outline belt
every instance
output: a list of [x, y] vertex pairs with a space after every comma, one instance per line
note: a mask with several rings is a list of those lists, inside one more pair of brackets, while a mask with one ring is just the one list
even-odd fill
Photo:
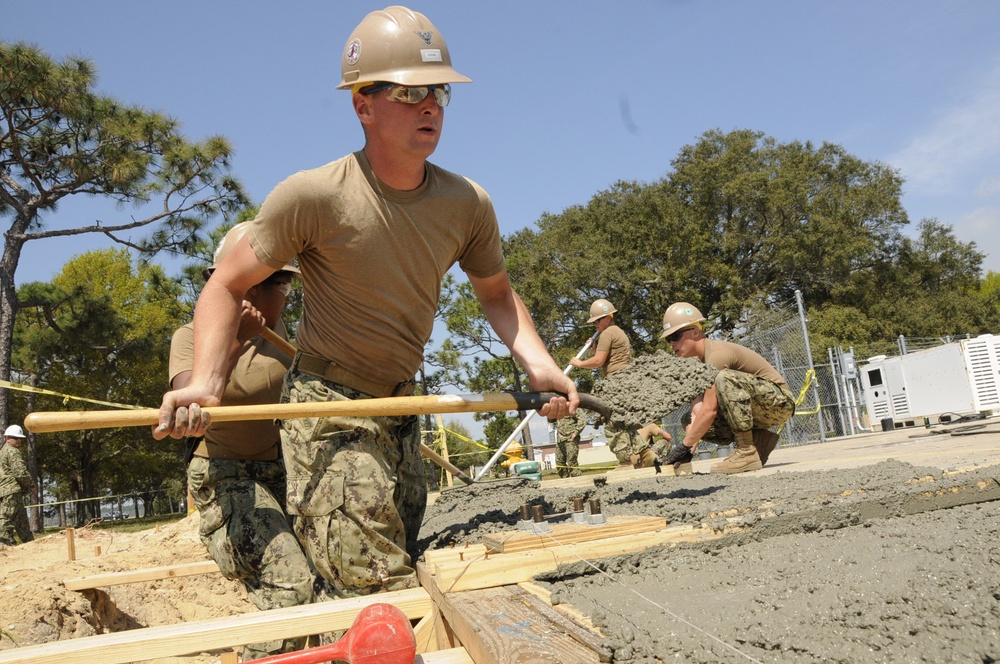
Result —
[[197, 444], [193, 451], [193, 455], [206, 458], [214, 459], [275, 462], [280, 458], [279, 447], [280, 442], [275, 442], [273, 446], [255, 455], [248, 456], [240, 454], [216, 444], [209, 445], [203, 437]]
[[293, 367], [297, 366], [298, 370], [321, 377], [331, 382], [342, 385], [372, 397], [410, 396], [414, 393], [415, 383], [413, 379], [390, 385], [373, 382], [357, 375], [334, 362], [299, 351], [297, 355]]

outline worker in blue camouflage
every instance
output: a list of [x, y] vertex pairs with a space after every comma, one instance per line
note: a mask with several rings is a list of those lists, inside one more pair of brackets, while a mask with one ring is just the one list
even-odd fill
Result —
[[[280, 432], [273, 420], [213, 423], [202, 438], [189, 440], [188, 485], [200, 517], [199, 536], [226, 578], [242, 581], [252, 602], [261, 610], [294, 606], [312, 602], [316, 574], [295, 536], [285, 508], [286, 474], [280, 452]], [[266, 325], [283, 338], [286, 333], [280, 315], [286, 305], [296, 267], [290, 264], [247, 292], [236, 342], [229, 353], [231, 370], [222, 401], [223, 406], [277, 403], [280, 399], [284, 375], [292, 358], [259, 335]], [[177, 330], [172, 337], [169, 369], [171, 386], [182, 387], [190, 380], [193, 358], [193, 327], [190, 323]], [[250, 644], [244, 647], [243, 661], [298, 650], [306, 645], [304, 637]], [[235, 225], [221, 242], [214, 258], [217, 265], [249, 228], [246, 222]], [[215, 265], [205, 270], [206, 279], [211, 277]]]
[[689, 462], [699, 442], [703, 440], [722, 445], [735, 444], [734, 450], [726, 459], [710, 468], [711, 473], [733, 474], [762, 469], [777, 445], [780, 436], [770, 428], [782, 425], [792, 417], [795, 407], [794, 396], [784, 378], [758, 353], [734, 343], [707, 339], [703, 329], [704, 317], [698, 309], [686, 302], [679, 302], [670, 306], [664, 315], [662, 338], [666, 339], [677, 356], [695, 359], [720, 369], [713, 385], [693, 403], [682, 449], [675, 454], [671, 450], [670, 463]]
[[35, 489], [21, 445], [26, 437], [20, 425], [10, 425], [5, 431], [5, 440], [0, 451], [0, 544], [15, 546], [18, 539], [22, 543], [34, 540], [28, 521], [25, 505], [25, 496]]

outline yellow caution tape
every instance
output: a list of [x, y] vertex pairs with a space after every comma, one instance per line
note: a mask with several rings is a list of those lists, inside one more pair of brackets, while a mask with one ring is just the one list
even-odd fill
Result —
[[129, 405], [92, 399], [70, 395], [39, 388], [10, 382], [4, 380], [0, 380], [0, 388], [48, 395], [62, 398], [64, 404], [71, 400], [76, 400], [101, 405], [126, 409], [142, 409], [146, 407], [141, 406]]

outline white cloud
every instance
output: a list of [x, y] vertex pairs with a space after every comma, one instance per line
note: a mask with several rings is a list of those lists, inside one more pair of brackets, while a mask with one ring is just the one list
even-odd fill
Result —
[[956, 225], [968, 230], [976, 234], [992, 234], [1000, 230], [1000, 209], [989, 207], [980, 207], [962, 215], [957, 221]]
[[975, 190], [975, 195], [982, 197], [990, 197], [1000, 195], [1000, 175], [992, 175], [983, 178]]
[[[919, 186], [924, 193], [946, 193], [952, 191], [970, 176], [981, 177], [983, 170], [993, 170], [1000, 162], [1000, 89], [1000, 62], [980, 78], [975, 89], [943, 110], [936, 121], [912, 139], [906, 147], [887, 160], [901, 171], [909, 185]], [[986, 186], [989, 193], [1000, 193], [1000, 176], [990, 176], [981, 182], [980, 187]]]

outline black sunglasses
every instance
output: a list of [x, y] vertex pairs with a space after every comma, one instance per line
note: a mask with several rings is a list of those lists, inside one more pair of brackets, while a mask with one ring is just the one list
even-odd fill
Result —
[[679, 340], [681, 336], [691, 328], [685, 328], [671, 334], [665, 338], [668, 343], [673, 343]]

